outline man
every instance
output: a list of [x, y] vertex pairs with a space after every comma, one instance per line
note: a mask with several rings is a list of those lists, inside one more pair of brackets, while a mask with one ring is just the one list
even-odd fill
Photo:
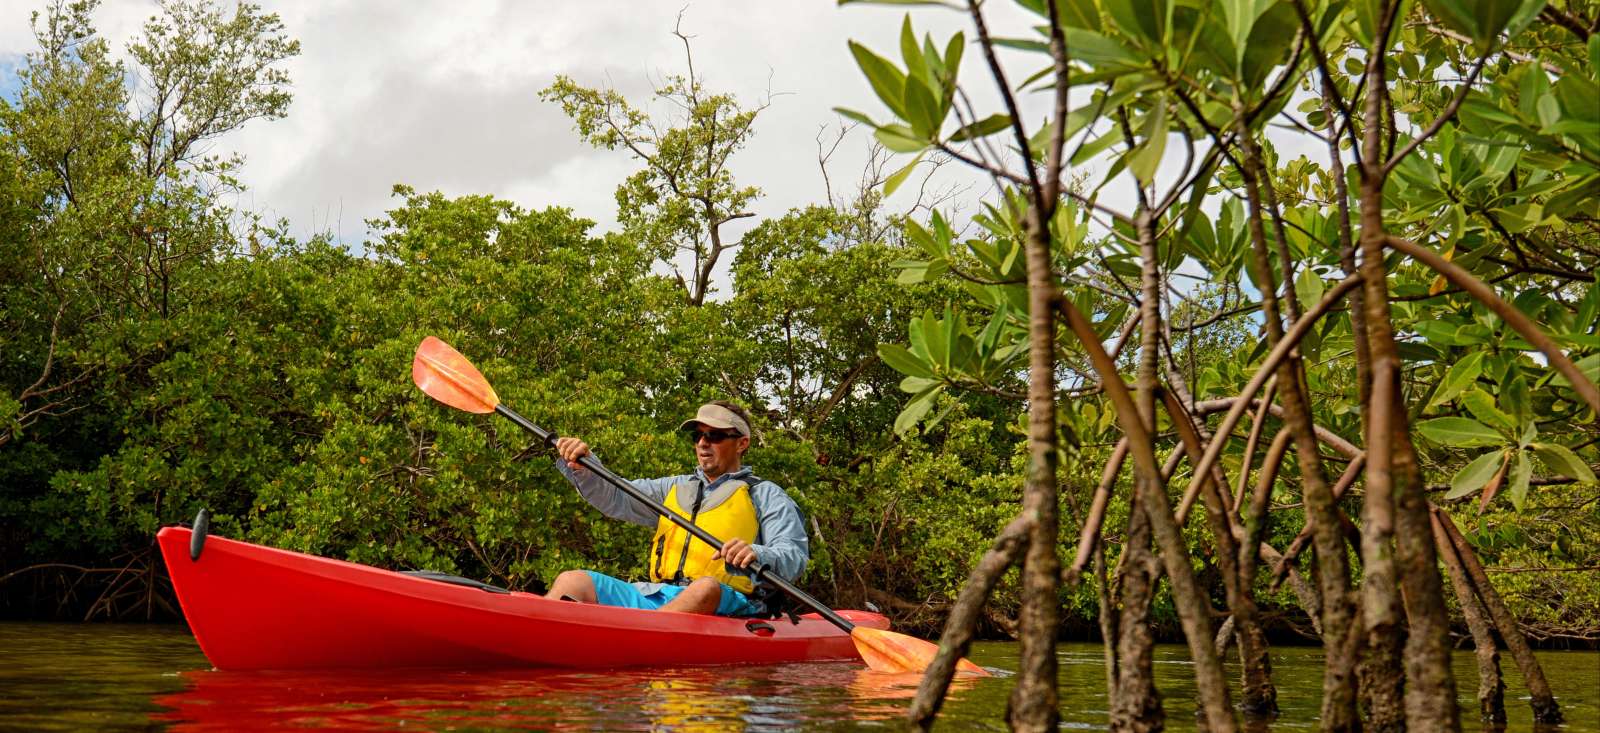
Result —
[[741, 461], [751, 441], [748, 413], [729, 402], [718, 401], [702, 405], [695, 416], [680, 426], [693, 443], [697, 466], [692, 474], [630, 481], [643, 493], [680, 514], [725, 543], [718, 552], [576, 463], [591, 451], [583, 440], [564, 436], [557, 441], [557, 468], [574, 484], [583, 498], [608, 517], [656, 528], [648, 559], [650, 582], [630, 583], [593, 571], [571, 570], [558, 575], [545, 597], [616, 606], [732, 616], [762, 615], [766, 609], [754, 592], [753, 566], [763, 565], [792, 582], [802, 574], [809, 556], [808, 539], [798, 507], [779, 485], [756, 477]]

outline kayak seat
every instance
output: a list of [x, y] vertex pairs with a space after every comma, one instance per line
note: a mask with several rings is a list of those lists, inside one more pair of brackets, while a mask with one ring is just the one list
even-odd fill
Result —
[[425, 579], [456, 585], [475, 588], [488, 592], [500, 594], [510, 594], [509, 590], [475, 580], [432, 570], [411, 570], [402, 572], [402, 574]]

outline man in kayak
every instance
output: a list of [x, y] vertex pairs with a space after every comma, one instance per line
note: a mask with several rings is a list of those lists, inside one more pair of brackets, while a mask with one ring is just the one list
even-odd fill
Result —
[[692, 441], [697, 465], [692, 474], [630, 481], [636, 488], [725, 542], [718, 552], [576, 463], [591, 451], [585, 441], [569, 436], [557, 440], [557, 467], [577, 488], [582, 498], [609, 517], [656, 528], [648, 559], [650, 582], [630, 583], [593, 571], [573, 570], [560, 573], [545, 596], [615, 606], [746, 617], [765, 613], [764, 604], [755, 596], [754, 567], [763, 565], [790, 581], [798, 580], [809, 558], [808, 539], [798, 506], [776, 483], [756, 477], [741, 461], [750, 443], [749, 414], [732, 402], [716, 401], [701, 406], [694, 417], [679, 426]]

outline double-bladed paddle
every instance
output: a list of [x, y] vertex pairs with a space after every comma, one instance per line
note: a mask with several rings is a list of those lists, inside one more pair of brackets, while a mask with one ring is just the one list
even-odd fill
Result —
[[[440, 339], [428, 336], [419, 344], [413, 363], [413, 380], [422, 391], [436, 400], [454, 408], [477, 414], [498, 413], [534, 435], [546, 447], [554, 447], [558, 437], [502, 404], [489, 383], [467, 359]], [[857, 626], [797, 587], [764, 564], [758, 564], [753, 567], [757, 577], [773, 585], [849, 634], [863, 660], [875, 671], [903, 673], [922, 673], [938, 652], [938, 647], [930, 642], [890, 631]], [[671, 511], [601, 465], [590, 455], [584, 455], [577, 462], [632, 498], [683, 528], [696, 538], [718, 550], [722, 549], [722, 542], [677, 513]], [[988, 675], [982, 668], [965, 659], [960, 659], [956, 669], [971, 674]]]

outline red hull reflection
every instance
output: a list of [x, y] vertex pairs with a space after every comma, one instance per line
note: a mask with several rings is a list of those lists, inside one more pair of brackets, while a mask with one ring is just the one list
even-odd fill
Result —
[[[885, 720], [902, 715], [920, 679], [914, 675], [883, 675], [846, 663], [811, 663], [760, 667], [707, 667], [600, 671], [532, 670], [477, 672], [411, 670], [392, 672], [187, 672], [182, 675], [190, 687], [183, 692], [157, 697], [153, 702], [165, 709], [151, 717], [180, 731], [297, 730], [353, 730], [499, 728], [554, 730], [636, 730], [737, 731], [783, 721], [783, 727], [809, 722], [824, 725], [845, 720]], [[957, 689], [972, 682], [957, 679]]]

